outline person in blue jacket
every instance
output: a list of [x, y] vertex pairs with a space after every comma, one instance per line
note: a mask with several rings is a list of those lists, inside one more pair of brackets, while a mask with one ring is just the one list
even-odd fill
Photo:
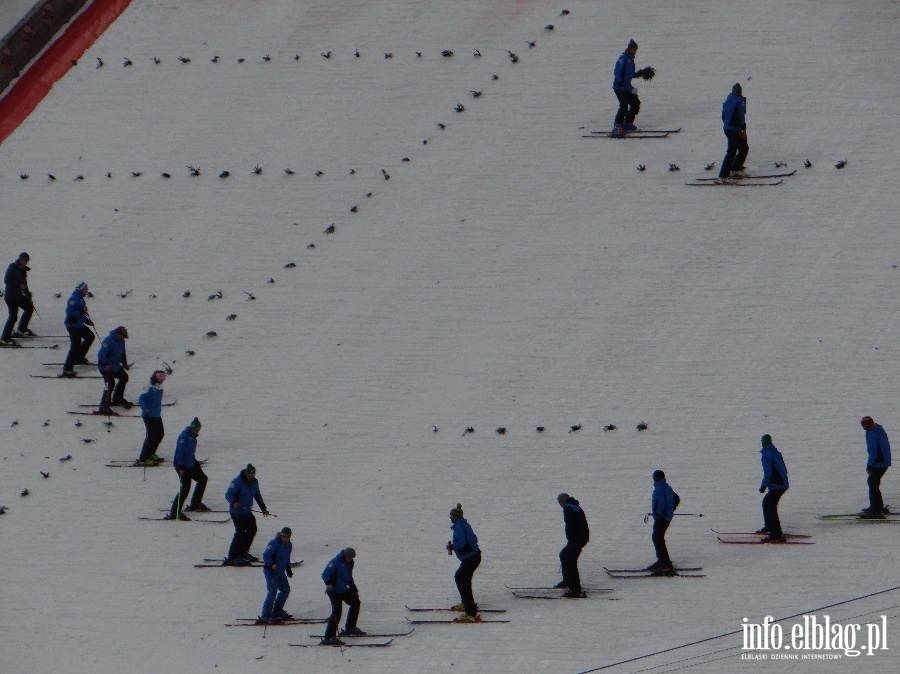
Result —
[[746, 111], [747, 99], [742, 94], [742, 88], [740, 83], [734, 83], [732, 90], [723, 103], [722, 110], [723, 129], [728, 142], [726, 154], [721, 165], [719, 175], [720, 182], [723, 182], [733, 174], [744, 173], [744, 166], [749, 150], [747, 138]]
[[559, 553], [563, 580], [555, 587], [568, 589], [564, 596], [568, 598], [579, 598], [584, 597], [577, 564], [580, 554], [589, 541], [589, 529], [585, 513], [576, 499], [566, 493], [560, 493], [557, 498], [558, 504], [562, 507], [563, 511], [567, 544]]
[[325, 645], [338, 645], [342, 642], [337, 638], [337, 627], [341, 618], [343, 602], [347, 604], [349, 608], [344, 628], [341, 633], [342, 636], [363, 636], [367, 634], [357, 626], [361, 604], [358, 590], [353, 577], [353, 571], [355, 563], [356, 552], [351, 546], [342, 550], [327, 564], [321, 575], [325, 585], [325, 591], [331, 602], [332, 612], [328, 621], [324, 637], [321, 643]]
[[66, 304], [64, 324], [70, 339], [70, 349], [64, 364], [62, 376], [67, 377], [76, 377], [76, 372], [74, 368], [75, 364], [88, 364], [87, 353], [94, 340], [94, 331], [89, 327], [94, 325], [89, 316], [85, 298], [90, 290], [85, 282], [81, 282], [76, 286]]
[[461, 599], [464, 615], [455, 620], [459, 622], [471, 622], [480, 621], [477, 611], [477, 605], [473, 595], [472, 582], [474, 574], [482, 559], [477, 537], [465, 518], [461, 504], [457, 504], [455, 508], [451, 508], [449, 516], [451, 521], [452, 539], [447, 544], [446, 548], [449, 554], [455, 553], [460, 563], [454, 577]]
[[865, 436], [868, 456], [866, 469], [868, 476], [869, 495], [870, 505], [861, 512], [866, 516], [881, 517], [890, 512], [884, 504], [880, 488], [881, 480], [891, 464], [890, 444], [886, 432], [882, 426], [875, 423], [872, 417], [866, 416], [861, 419], [861, 425], [865, 432]]
[[764, 527], [756, 532], [769, 534], [765, 541], [779, 543], [785, 542], [777, 509], [779, 501], [789, 487], [788, 473], [784, 460], [779, 450], [775, 447], [769, 434], [763, 434], [761, 438], [761, 457], [763, 476], [759, 489], [759, 493], [769, 492], [763, 497], [762, 505]]
[[[4, 277], [5, 288], [4, 299], [7, 305], [9, 314], [0, 337], [0, 346], [19, 346], [13, 337], [36, 337], [35, 333], [28, 328], [29, 323], [34, 311], [31, 292], [28, 287], [27, 281], [28, 265], [31, 256], [26, 252], [22, 252], [14, 262], [9, 265]], [[19, 309], [23, 309], [23, 314], [18, 320], [18, 329], [14, 331]]]
[[263, 554], [263, 570], [267, 588], [267, 592], [258, 621], [271, 624], [293, 617], [283, 609], [290, 592], [288, 578], [293, 576], [291, 564], [291, 557], [292, 545], [291, 541], [292, 531], [289, 527], [283, 527], [268, 544]]
[[660, 469], [653, 472], [654, 487], [651, 500], [651, 515], [653, 519], [653, 530], [651, 538], [656, 552], [657, 561], [646, 568], [660, 575], [674, 573], [674, 569], [666, 546], [665, 535], [674, 515], [675, 503], [675, 493], [666, 481], [665, 473]]
[[617, 60], [614, 67], [614, 81], [612, 86], [619, 104], [614, 121], [613, 135], [624, 135], [628, 132], [638, 130], [634, 123], [640, 109], [640, 101], [632, 82], [635, 75], [635, 58], [638, 48], [637, 43], [632, 39]]
[[196, 416], [179, 436], [177, 442], [173, 462], [173, 466], [179, 476], [181, 484], [179, 492], [172, 503], [170, 512], [165, 519], [174, 520], [180, 518], [186, 520], [190, 519], [179, 511], [183, 507], [190, 491], [192, 481], [196, 482], [190, 505], [185, 509], [191, 511], [206, 512], [210, 510], [202, 501], [208, 478], [202, 470], [200, 462], [196, 458], [196, 452], [197, 438], [201, 429], [201, 423]]
[[163, 461], [156, 452], [164, 436], [164, 428], [161, 416], [163, 393], [162, 385], [166, 378], [167, 374], [164, 370], [157, 370], [151, 375], [150, 385], [146, 391], [139, 396], [138, 402], [145, 427], [145, 439], [138, 459], [135, 465], [142, 466], [155, 466]]
[[260, 560], [248, 551], [257, 533], [257, 523], [252, 511], [254, 499], [265, 517], [270, 515], [262, 496], [256, 476], [256, 468], [250, 463], [231, 482], [225, 494], [225, 498], [229, 505], [229, 512], [235, 528], [235, 533], [229, 549], [228, 555], [222, 565], [227, 566], [244, 566]]
[[127, 372], [129, 366], [127, 359], [125, 341], [128, 337], [128, 331], [123, 325], [114, 329], [104, 338], [98, 351], [98, 369], [104, 379], [104, 389], [99, 412], [104, 413], [111, 413], [111, 404], [117, 404], [129, 408], [133, 405], [124, 398], [124, 391], [129, 379]]

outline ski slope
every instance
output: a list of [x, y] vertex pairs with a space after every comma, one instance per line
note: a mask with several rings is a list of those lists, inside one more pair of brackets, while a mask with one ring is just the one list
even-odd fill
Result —
[[[144, 430], [138, 419], [75, 420], [65, 412], [100, 400], [102, 382], [31, 378], [60, 371], [67, 340], [55, 350], [0, 351], [0, 499], [2, 672], [300, 671], [305, 672], [580, 672], [695, 642], [699, 644], [602, 670], [729, 672], [768, 667], [800, 672], [894, 672], [900, 660], [892, 640], [874, 655], [806, 663], [741, 661], [741, 635], [703, 641], [753, 622], [809, 611], [898, 586], [895, 526], [823, 523], [814, 514], [856, 511], [867, 503], [862, 415], [870, 414], [896, 439], [898, 265], [896, 92], [898, 4], [800, 0], [718, 3], [683, 0], [630, 3], [432, 0], [146, 1], [132, 4], [0, 149], [3, 265], [28, 251], [38, 334], [62, 334], [63, 302], [82, 279], [91, 287], [90, 311], [101, 335], [127, 325], [131, 381], [125, 395], [135, 401], [155, 368], [168, 364], [162, 455], [171, 459], [177, 434], [197, 415], [203, 423], [197, 455], [208, 458], [206, 504], [222, 508], [228, 482], [252, 461], [273, 519], [258, 518], [256, 555], [283, 525], [292, 527], [297, 569], [286, 609], [298, 616], [327, 615], [320, 572], [341, 547], [355, 547], [363, 630], [401, 631], [410, 606], [453, 605], [456, 561], [446, 555], [450, 508], [460, 501], [484, 551], [474, 593], [482, 607], [507, 608], [508, 625], [423, 625], [385, 649], [293, 649], [317, 629], [236, 630], [224, 624], [257, 615], [266, 591], [258, 569], [195, 569], [192, 564], [227, 553], [232, 526], [140, 521], [168, 507], [178, 486], [172, 469], [112, 470], [105, 463], [138, 457]], [[720, 105], [736, 81], [748, 97], [749, 169], [769, 173], [777, 161], [798, 172], [776, 188], [695, 190], [684, 186], [723, 158]], [[554, 584], [564, 535], [556, 495], [563, 490], [580, 499], [593, 533], [579, 563], [584, 585], [616, 590], [584, 601], [516, 600], [504, 585]], [[790, 471], [791, 488], [779, 505], [785, 531], [814, 535], [815, 546], [728, 546], [709, 531], [751, 531], [761, 526], [758, 441], [770, 432]], [[705, 579], [610, 580], [602, 568], [645, 566], [654, 560], [646, 514], [657, 467], [682, 498], [681, 507], [666, 539], [675, 564], [704, 567]], [[588, 131], [610, 129], [616, 104], [610, 85], [613, 63], [631, 37], [640, 44], [636, 63], [658, 71], [652, 83], [639, 82], [642, 127], [684, 129], [664, 140], [583, 139]], [[900, 624], [896, 591], [817, 612], [840, 622]], [[889, 470], [881, 486], [886, 502], [900, 505], [897, 474]]]

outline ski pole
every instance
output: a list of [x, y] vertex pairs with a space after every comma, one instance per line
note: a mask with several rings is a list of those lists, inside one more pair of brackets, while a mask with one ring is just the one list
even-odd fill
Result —
[[175, 536], [177, 537], [178, 533], [178, 527], [180, 523], [181, 507], [181, 493], [183, 486], [183, 476], [179, 476], [180, 479], [179, 490], [177, 498], [176, 524]]
[[93, 321], [88, 313], [85, 313], [86, 318], [90, 321], [91, 321], [91, 327], [99, 342], [103, 342], [99, 335], [97, 331]]

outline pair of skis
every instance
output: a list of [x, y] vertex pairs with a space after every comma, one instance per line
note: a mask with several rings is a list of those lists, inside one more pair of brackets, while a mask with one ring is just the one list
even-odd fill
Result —
[[[294, 647], [316, 647], [321, 645], [340, 648], [355, 647], [385, 647], [390, 645], [394, 638], [409, 635], [415, 630], [413, 628], [407, 631], [388, 633], [368, 633], [364, 635], [347, 635], [343, 634], [340, 636], [341, 642], [334, 644], [288, 644]], [[323, 624], [328, 622], [329, 618], [291, 618], [268, 624], [257, 618], [242, 618], [233, 623], [227, 623], [225, 627], [285, 627], [301, 625]], [[373, 638], [390, 638], [386, 641], [371, 642], [359, 640]], [[323, 635], [308, 635], [314, 639], [323, 639]], [[355, 643], [344, 642], [343, 639], [348, 639]]]
[[771, 544], [775, 545], [792, 544], [800, 544], [805, 545], [814, 544], [811, 535], [783, 533], [784, 541], [775, 542], [768, 540], [765, 533], [749, 532], [721, 532], [711, 529], [716, 534], [719, 541], [726, 544]]
[[656, 570], [627, 568], [621, 569], [612, 569], [604, 567], [604, 569], [610, 577], [617, 578], [670, 578], [674, 577], [697, 578], [705, 577], [705, 574], [696, 573], [702, 571], [702, 567], [686, 567], [674, 568], [671, 572], [661, 573]]
[[[582, 587], [582, 593], [580, 597], [569, 597], [565, 596], [566, 588], [561, 588], [545, 586], [526, 587], [524, 586], [513, 586], [505, 585], [513, 594], [516, 598], [553, 600], [564, 599], [586, 599], [591, 596], [608, 594], [614, 592], [614, 588], [590, 587]], [[617, 598], [611, 597], [597, 597], [604, 599], [614, 600]]]
[[[478, 620], [472, 621], [460, 621], [454, 618], [447, 619], [441, 618], [428, 618], [406, 619], [412, 624], [449, 624], [474, 625], [488, 623], [507, 623], [510, 621], [505, 619], [483, 618], [479, 615]], [[405, 606], [407, 610], [414, 613], [447, 612], [451, 612], [462, 614], [462, 611], [454, 607], [415, 607]], [[478, 609], [479, 614], [487, 613], [492, 614], [501, 614], [506, 613], [506, 609]]]
[[[377, 648], [389, 646], [395, 638], [410, 635], [416, 628], [412, 628], [406, 631], [394, 632], [368, 633], [359, 635], [347, 634], [339, 634], [340, 643], [330, 644], [323, 643], [313, 644], [297, 644], [293, 643], [288, 645], [294, 647], [308, 647], [327, 646], [339, 648], [356, 647], [372, 647]], [[372, 642], [359, 640], [374, 638], [388, 638], [387, 641]], [[309, 638], [321, 640], [325, 638], [321, 635], [309, 634]], [[342, 641], [349, 638], [350, 642]]]
[[796, 169], [788, 172], [753, 175], [729, 178], [729, 182], [722, 184], [718, 182], [718, 178], [712, 177], [696, 178], [694, 183], [685, 183], [689, 186], [726, 187], [748, 187], [773, 186], [781, 184], [784, 180], [784, 178], [792, 176], [796, 173]]
[[827, 522], [847, 522], [870, 523], [900, 523], [900, 514], [888, 513], [879, 516], [866, 514], [861, 512], [855, 513], [821, 515], [817, 514], [816, 519]]
[[[227, 565], [224, 564], [225, 559], [205, 558], [203, 562], [194, 565], [195, 568], [262, 568], [264, 565], [262, 561], [256, 562], [250, 562], [244, 565], [239, 566]], [[290, 566], [292, 569], [302, 565], [304, 560], [290, 562]]]
[[613, 132], [601, 131], [591, 131], [589, 135], [583, 135], [582, 138], [607, 138], [619, 140], [630, 139], [659, 139], [666, 138], [671, 134], [676, 134], [681, 131], [681, 127], [674, 129], [639, 129], [635, 131], [626, 132], [621, 135], [617, 135]]

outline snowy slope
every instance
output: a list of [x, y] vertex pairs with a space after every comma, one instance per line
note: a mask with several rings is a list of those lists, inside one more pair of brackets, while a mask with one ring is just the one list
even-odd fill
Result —
[[[193, 415], [204, 421], [198, 453], [209, 458], [206, 504], [223, 507], [226, 484], [251, 460], [275, 520], [259, 521], [256, 554], [280, 526], [292, 526], [299, 568], [287, 609], [306, 616], [327, 612], [318, 572], [342, 546], [356, 547], [364, 629], [395, 630], [406, 625], [404, 605], [455, 604], [454, 561], [445, 553], [449, 508], [461, 501], [485, 551], [474, 585], [481, 606], [507, 608], [508, 625], [422, 627], [383, 650], [295, 649], [311, 629], [237, 630], [223, 624], [258, 614], [265, 587], [259, 571], [194, 569], [192, 563], [227, 552], [232, 526], [144, 522], [170, 503], [178, 483], [171, 470], [108, 470], [107, 460], [136, 458], [144, 433], [139, 419], [74, 423], [66, 411], [100, 399], [100, 382], [39, 380], [66, 351], [3, 351], [0, 421], [3, 585], [1, 671], [250, 671], [371, 672], [580, 671], [740, 629], [742, 619], [794, 614], [895, 586], [893, 527], [819, 524], [814, 513], [852, 511], [866, 504], [862, 414], [870, 414], [895, 435], [893, 397], [900, 354], [895, 339], [897, 129], [890, 86], [898, 67], [897, 3], [786, 2], [714, 3], [690, 1], [634, 3], [626, 14], [602, 2], [344, 2], [147, 1], [132, 5], [0, 150], [4, 264], [28, 250], [40, 334], [60, 334], [63, 302], [77, 282], [87, 280], [95, 296], [88, 304], [102, 334], [126, 324], [134, 400], [154, 368], [168, 362], [165, 456]], [[778, 160], [799, 172], [779, 187], [740, 190], [684, 187], [724, 153], [719, 106], [736, 80], [749, 98], [750, 168], [768, 172]], [[555, 496], [574, 493], [587, 512], [594, 538], [579, 564], [586, 585], [615, 587], [614, 601], [548, 602], [514, 600], [503, 585], [556, 583], [562, 524]], [[752, 530], [760, 526], [758, 437], [768, 431], [786, 457], [793, 486], [780, 505], [785, 529], [815, 535], [815, 546], [721, 546], [709, 530]], [[608, 580], [601, 567], [647, 565], [653, 558], [646, 513], [655, 468], [664, 468], [690, 517], [677, 518], [667, 538], [675, 563], [704, 566], [705, 579], [643, 582]], [[615, 105], [609, 81], [613, 62], [632, 36], [641, 45], [637, 64], [655, 66], [657, 79], [641, 86], [643, 127], [684, 127], [666, 141], [582, 140], [585, 131], [610, 127]], [[614, 668], [730, 672], [746, 666], [734, 637]], [[834, 620], [897, 621], [896, 593], [830, 609]], [[799, 671], [896, 671], [894, 649], [871, 657], [783, 666]], [[882, 487], [888, 502], [898, 502], [897, 477], [889, 472]]]

